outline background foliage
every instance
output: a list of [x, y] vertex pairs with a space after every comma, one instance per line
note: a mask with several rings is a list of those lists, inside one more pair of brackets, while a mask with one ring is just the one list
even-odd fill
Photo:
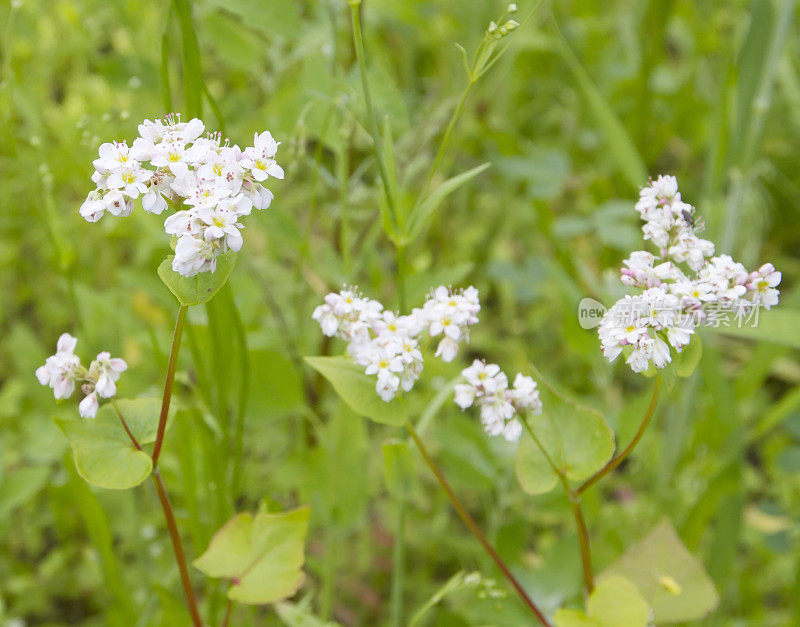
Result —
[[[379, 188], [344, 1], [197, 0], [193, 5], [198, 51], [182, 57], [179, 22], [168, 4], [141, 0], [5, 0], [0, 5], [2, 68], [0, 95], [0, 592], [6, 625], [179, 625], [185, 620], [177, 577], [155, 494], [89, 489], [76, 474], [67, 443], [51, 417], [75, 415], [72, 403], [53, 409], [52, 397], [32, 376], [63, 330], [77, 335], [82, 356], [108, 349], [131, 365], [120, 386], [122, 396], [158, 396], [176, 305], [155, 271], [169, 249], [159, 219], [142, 213], [89, 225], [78, 216], [99, 142], [134, 137], [138, 121], [182, 108], [182, 76], [200, 69], [207, 88], [203, 118], [241, 145], [265, 128], [283, 142], [279, 155], [288, 177], [273, 185], [273, 208], [249, 218], [245, 246], [229, 283], [208, 308], [193, 307], [179, 371], [179, 414], [167, 436], [162, 466], [193, 558], [204, 551], [213, 532], [236, 511], [276, 510], [312, 504], [307, 583], [293, 605], [279, 606], [284, 622], [301, 625], [302, 608], [347, 625], [380, 623], [387, 617], [397, 500], [407, 498], [407, 617], [447, 582], [449, 593], [422, 618], [440, 625], [521, 624], [522, 610], [513, 594], [498, 599], [490, 582], [467, 578], [460, 570], [497, 576], [415, 453], [410, 464], [416, 480], [402, 489], [382, 478], [386, 439], [404, 436], [396, 427], [368, 423], [347, 409], [301, 357], [340, 351], [322, 339], [309, 314], [326, 290], [354, 281], [370, 296], [396, 304], [393, 252], [381, 229]], [[493, 165], [450, 196], [409, 252], [409, 304], [418, 305], [430, 285], [472, 283], [480, 289], [484, 308], [468, 349], [525, 372], [529, 362], [607, 416], [621, 443], [628, 442], [647, 404], [650, 383], [603, 360], [595, 333], [579, 328], [575, 306], [584, 295], [607, 302], [618, 296], [617, 266], [640, 243], [633, 200], [648, 174], [675, 173], [685, 198], [698, 206], [719, 249], [752, 267], [770, 259], [784, 274], [781, 319], [764, 321], [759, 344], [723, 333], [706, 333], [700, 368], [664, 398], [660, 414], [629, 463], [584, 499], [597, 567], [605, 568], [667, 516], [711, 575], [721, 600], [707, 624], [799, 624], [800, 371], [796, 309], [800, 117], [800, 52], [795, 1], [600, 1], [581, 0], [546, 4], [515, 35], [507, 53], [470, 93], [437, 179], [489, 162]], [[365, 0], [364, 25], [376, 109], [390, 121], [402, 191], [413, 198], [421, 188], [441, 133], [466, 81], [457, 42], [471, 52], [504, 4], [447, 0]], [[485, 436], [476, 418], [447, 403], [423, 433], [454, 485], [505, 558], [544, 608], [581, 607], [581, 571], [569, 506], [560, 492], [531, 498], [514, 481], [513, 449]], [[412, 413], [470, 358], [464, 353], [452, 368], [430, 366], [410, 402]], [[273, 609], [242, 609], [234, 624], [279, 624]], [[211, 584], [203, 591], [208, 611], [222, 618], [225, 584]], [[518, 2], [523, 17], [533, 4]]]

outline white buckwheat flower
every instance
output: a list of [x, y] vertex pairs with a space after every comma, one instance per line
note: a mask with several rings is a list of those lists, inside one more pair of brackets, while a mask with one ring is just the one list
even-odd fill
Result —
[[541, 414], [542, 408], [536, 382], [530, 377], [518, 374], [514, 381], [513, 388], [509, 389], [507, 377], [497, 364], [488, 364], [480, 360], [475, 360], [472, 365], [461, 372], [466, 382], [457, 384], [454, 389], [454, 401], [463, 410], [475, 405], [479, 407], [481, 420], [487, 432], [491, 435], [501, 435], [510, 442], [516, 442], [521, 434], [522, 425], [516, 415], [519, 411], [527, 411], [533, 414]]
[[738, 314], [762, 305], [767, 309], [778, 303], [781, 274], [769, 263], [751, 273], [728, 255], [713, 256], [716, 248], [713, 243], [696, 235], [704, 227], [693, 206], [682, 201], [675, 176], [660, 176], [641, 190], [636, 208], [645, 222], [642, 228], [644, 238], [658, 247], [658, 255], [643, 250], [632, 253], [621, 272], [621, 281], [626, 285], [643, 289], [642, 294], [623, 297], [607, 311], [598, 329], [603, 354], [612, 362], [625, 350], [628, 364], [634, 372], [642, 372], [651, 367], [664, 368], [672, 359], [670, 347], [679, 352], [687, 345], [699, 324], [715, 324], [721, 311]]
[[80, 359], [74, 355], [77, 339], [65, 332], [58, 339], [56, 353], [46, 359], [45, 364], [37, 369], [35, 373], [37, 378], [42, 385], [48, 385], [53, 389], [55, 398], [60, 400], [71, 396], [75, 388], [75, 375], [80, 366]]
[[384, 309], [381, 303], [364, 297], [356, 288], [346, 286], [339, 292], [326, 295], [324, 303], [315, 308], [312, 318], [319, 323], [324, 336], [343, 338], [348, 344], [346, 351], [356, 364], [364, 367], [365, 374], [376, 377], [376, 392], [385, 401], [391, 401], [398, 393], [410, 391], [422, 372], [424, 363], [419, 337], [427, 330], [430, 336], [443, 335], [435, 355], [448, 362], [454, 358], [460, 342], [467, 340], [466, 327], [477, 322], [477, 314], [480, 309], [477, 290], [471, 287], [461, 292], [455, 292], [443, 286], [433, 291], [423, 307], [415, 309], [409, 314], [401, 315]]
[[267, 131], [254, 135], [254, 145], [243, 150], [217, 133], [204, 134], [205, 126], [199, 118], [182, 123], [179, 115], [172, 114], [161, 120], [144, 120], [139, 126], [139, 136], [130, 147], [123, 141], [101, 144], [92, 179], [97, 188], [89, 193], [79, 212], [88, 222], [96, 222], [107, 212], [115, 216], [127, 216], [134, 210], [134, 200], [141, 200], [142, 207], [147, 213], [162, 214], [170, 204], [179, 210], [164, 221], [166, 234], [179, 236], [172, 268], [184, 276], [216, 271], [216, 257], [227, 252], [240, 250], [243, 243], [241, 217], [249, 214], [253, 207], [260, 210], [270, 206], [274, 194], [261, 183], [269, 177], [283, 178], [283, 171], [275, 159], [279, 145]]
[[436, 357], [441, 356], [444, 362], [450, 362], [455, 358], [461, 341], [468, 340], [468, 327], [478, 322], [477, 314], [480, 310], [477, 292], [474, 287], [470, 287], [463, 291], [459, 292], [441, 285], [429, 295], [418, 315], [424, 320], [432, 337], [443, 335], [443, 339], [439, 343], [436, 350]]
[[66, 333], [60, 336], [55, 354], [47, 358], [45, 364], [36, 370], [35, 374], [40, 383], [53, 388], [55, 398], [59, 400], [71, 397], [77, 384], [85, 396], [79, 405], [79, 414], [85, 418], [94, 418], [99, 408], [99, 398], [112, 398], [116, 393], [116, 383], [127, 368], [126, 362], [119, 358], [112, 358], [109, 352], [100, 352], [87, 370], [74, 353], [77, 342], [76, 338]]

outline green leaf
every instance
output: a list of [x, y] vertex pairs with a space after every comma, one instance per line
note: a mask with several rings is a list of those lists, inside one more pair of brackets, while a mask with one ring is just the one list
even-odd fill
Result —
[[305, 578], [301, 568], [304, 562], [304, 548], [310, 511], [310, 507], [303, 507], [283, 513], [259, 513], [254, 516], [248, 513], [237, 514], [216, 532], [204, 554], [194, 561], [194, 566], [210, 577], [232, 579], [232, 584], [227, 593], [229, 599], [247, 604], [267, 604], [282, 600], [294, 594]]
[[650, 608], [648, 604], [642, 597], [635, 585], [622, 576], [609, 576], [601, 581], [588, 599], [585, 613], [579, 610], [561, 609], [554, 614], [555, 627], [647, 627], [650, 615]]
[[718, 605], [718, 596], [713, 583], [697, 558], [691, 555], [668, 520], [664, 519], [649, 535], [631, 547], [620, 559], [605, 570], [602, 576], [621, 575], [633, 581], [642, 595], [652, 606], [656, 623], [674, 623], [700, 620]]
[[403, 402], [400, 398], [389, 402], [383, 401], [378, 395], [375, 388], [375, 378], [365, 375], [360, 367], [352, 362], [349, 357], [305, 357], [306, 362], [330, 382], [341, 399], [356, 413], [380, 423], [398, 426], [405, 423], [407, 419], [407, 413]]
[[703, 349], [703, 345], [701, 337], [697, 332], [692, 337], [690, 342], [677, 357], [677, 376], [683, 378], [687, 378], [692, 375], [699, 363], [702, 356]]
[[202, 304], [211, 300], [226, 282], [235, 264], [236, 254], [231, 251], [217, 257], [217, 266], [215, 272], [203, 272], [191, 277], [185, 277], [172, 270], [172, 264], [173, 256], [169, 256], [158, 266], [158, 275], [182, 305], [190, 306]]
[[408, 221], [404, 242], [409, 243], [417, 237], [444, 199], [459, 187], [488, 168], [491, 164], [485, 163], [470, 170], [446, 180], [414, 207]]
[[750, 339], [774, 343], [795, 348], [800, 348], [800, 312], [788, 309], [775, 309], [768, 311], [756, 309], [757, 317], [742, 321], [741, 325], [735, 320], [727, 320], [727, 327], [724, 320], [719, 326], [709, 326], [709, 330], [740, 338]]
[[626, 627], [645, 627], [649, 621], [650, 609], [648, 604], [639, 593], [635, 585], [622, 576], [610, 576], [601, 581], [587, 601], [587, 615], [599, 621], [602, 625]]
[[[147, 478], [152, 469], [152, 460], [148, 454], [135, 448], [125, 431], [112, 404], [108, 403], [100, 408], [95, 419], [53, 419], [67, 438], [72, 448], [76, 467], [80, 476], [93, 485], [110, 489], [128, 489], [140, 484]], [[141, 398], [130, 400], [120, 400], [116, 402], [130, 430], [141, 446], [155, 441], [162, 400], [154, 398]]]
[[[546, 493], [556, 486], [561, 472], [571, 481], [582, 481], [601, 469], [614, 453], [614, 435], [600, 411], [582, 405], [560, 394], [538, 372], [533, 376], [540, 382], [540, 395], [543, 405], [543, 413], [538, 416], [528, 416], [528, 423], [539, 444], [534, 441], [528, 432], [524, 430], [516, 458], [515, 467], [517, 477], [522, 487], [527, 493], [535, 495]], [[548, 453], [543, 453], [539, 445]]]
[[414, 474], [413, 458], [407, 444], [401, 440], [391, 439], [382, 444], [383, 458], [383, 473], [387, 489], [394, 498], [400, 500], [407, 499], [412, 489]]

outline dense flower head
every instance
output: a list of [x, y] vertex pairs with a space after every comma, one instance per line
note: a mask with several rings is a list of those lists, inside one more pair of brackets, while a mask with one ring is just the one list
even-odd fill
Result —
[[385, 401], [390, 401], [401, 391], [410, 391], [423, 370], [423, 356], [419, 341], [422, 334], [427, 331], [431, 338], [441, 335], [435, 355], [448, 362], [455, 358], [461, 342], [468, 341], [468, 327], [478, 322], [480, 307], [477, 289], [470, 287], [460, 292], [444, 286], [432, 290], [421, 308], [415, 308], [410, 314], [402, 315], [385, 309], [380, 302], [365, 297], [354, 287], [345, 286], [340, 292], [328, 294], [311, 316], [318, 322], [324, 335], [331, 337], [338, 337], [348, 342], [347, 352], [358, 365], [363, 366], [367, 375], [376, 376], [376, 392]]
[[487, 432], [491, 435], [501, 435], [510, 442], [516, 442], [521, 435], [522, 426], [516, 414], [521, 411], [527, 411], [534, 415], [542, 412], [537, 383], [530, 377], [518, 373], [511, 388], [507, 377], [497, 364], [489, 364], [481, 360], [475, 360], [472, 365], [461, 372], [466, 382], [455, 385], [455, 403], [464, 410], [474, 405], [479, 406], [481, 420]]
[[37, 369], [35, 373], [39, 382], [52, 388], [56, 399], [70, 398], [78, 384], [84, 397], [79, 406], [80, 415], [85, 418], [94, 418], [99, 408], [99, 399], [112, 398], [116, 393], [116, 383], [127, 368], [126, 362], [119, 358], [112, 358], [109, 352], [100, 352], [87, 370], [74, 353], [78, 341], [66, 332], [59, 337], [56, 353], [46, 359], [45, 364]]
[[679, 353], [688, 344], [698, 325], [714, 323], [720, 316], [731, 315], [740, 320], [758, 307], [769, 308], [778, 303], [781, 275], [770, 262], [751, 272], [727, 255], [715, 255], [714, 243], [697, 236], [703, 230], [703, 223], [692, 206], [682, 200], [676, 178], [672, 176], [660, 176], [642, 189], [635, 207], [645, 222], [642, 228], [644, 239], [652, 242], [659, 249], [656, 254], [646, 251], [635, 251], [623, 263], [620, 280], [628, 286], [640, 288], [641, 294], [624, 296], [607, 311], [598, 329], [604, 355], [612, 361], [627, 349], [627, 362], [634, 372], [643, 372], [651, 366], [663, 369], [672, 359], [671, 348]]
[[161, 215], [170, 205], [177, 211], [165, 220], [165, 232], [177, 238], [172, 268], [185, 277], [216, 270], [216, 258], [225, 252], [240, 250], [243, 244], [240, 218], [250, 214], [252, 209], [266, 209], [274, 196], [263, 184], [269, 177], [283, 178], [284, 172], [275, 159], [279, 143], [267, 131], [254, 135], [253, 145], [243, 150], [216, 132], [204, 134], [205, 124], [197, 118], [182, 123], [179, 114], [171, 114], [162, 120], [144, 120], [138, 127], [139, 135], [129, 148], [126, 141], [105, 143], [100, 146], [98, 158], [93, 161], [95, 171], [92, 177], [97, 189], [90, 191], [79, 212], [88, 222], [96, 222], [107, 212], [115, 216], [127, 216], [134, 210], [134, 201], [139, 200], [145, 212]]

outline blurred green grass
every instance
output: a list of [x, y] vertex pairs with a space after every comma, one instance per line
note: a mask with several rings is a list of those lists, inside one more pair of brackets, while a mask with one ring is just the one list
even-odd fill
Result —
[[[221, 296], [209, 310], [192, 311], [180, 372], [182, 417], [169, 434], [163, 465], [194, 557], [231, 512], [267, 504], [313, 504], [307, 595], [343, 624], [376, 624], [387, 619], [394, 512], [380, 478], [381, 442], [395, 432], [355, 418], [304, 370], [298, 358], [324, 351], [309, 313], [326, 290], [353, 281], [371, 296], [395, 303], [393, 251], [381, 232], [378, 183], [344, 1], [196, 0], [193, 11], [200, 54], [183, 67], [179, 23], [166, 4], [136, 0], [27, 0], [0, 3], [2, 70], [0, 125], [0, 590], [6, 617], [43, 625], [176, 625], [183, 619], [177, 579], [152, 493], [94, 491], [77, 478], [51, 415], [73, 415], [73, 405], [57, 406], [32, 375], [63, 330], [77, 335], [81, 355], [108, 349], [129, 361], [120, 394], [159, 393], [175, 303], [154, 272], [168, 250], [160, 220], [137, 211], [127, 219], [88, 224], [78, 216], [99, 142], [134, 137], [139, 120], [165, 114], [165, 103], [185, 112], [182, 77], [197, 60], [220, 120], [204, 98], [204, 120], [241, 144], [265, 128], [283, 142], [278, 156], [287, 173], [270, 210], [251, 216], [230, 288], [246, 328], [250, 386], [244, 391], [230, 309]], [[609, 301], [618, 295], [617, 266], [640, 241], [633, 200], [645, 174], [677, 174], [684, 198], [697, 205], [718, 248], [750, 266], [769, 260], [784, 272], [781, 309], [798, 309], [800, 45], [795, 1], [596, 1], [547, 4], [516, 34], [506, 55], [470, 94], [438, 176], [451, 176], [488, 161], [493, 167], [451, 195], [409, 254], [411, 305], [434, 283], [474, 283], [485, 306], [469, 349], [523, 371], [529, 361], [606, 413], [621, 443], [630, 439], [649, 395], [646, 382], [603, 360], [595, 334], [579, 328], [575, 308], [583, 295]], [[711, 574], [722, 599], [711, 625], [782, 625], [799, 623], [800, 401], [796, 327], [791, 316], [762, 343], [709, 333], [698, 373], [675, 390], [634, 457], [613, 481], [585, 498], [597, 566], [608, 565], [666, 514]], [[418, 191], [465, 80], [457, 42], [471, 51], [504, 4], [449, 0], [365, 0], [364, 25], [376, 109], [390, 118], [402, 188]], [[436, 455], [501, 552], [547, 610], [580, 600], [580, 566], [567, 505], [557, 496], [527, 497], [515, 485], [509, 448], [486, 438], [476, 421], [447, 404], [426, 434]], [[408, 516], [407, 606], [415, 609], [459, 569], [493, 571], [420, 464]], [[520, 624], [516, 600], [497, 603], [463, 591], [436, 611], [435, 624]], [[244, 403], [247, 411], [238, 483], [231, 479], [220, 448]], [[341, 255], [341, 217], [345, 199], [349, 210], [350, 260]], [[241, 625], [277, 622], [268, 612], [241, 612]], [[223, 609], [214, 585], [205, 591], [212, 613]], [[308, 408], [309, 387], [318, 395], [323, 422]], [[169, 62], [169, 99], [162, 78], [162, 43]], [[457, 371], [429, 369], [428, 384]]]

